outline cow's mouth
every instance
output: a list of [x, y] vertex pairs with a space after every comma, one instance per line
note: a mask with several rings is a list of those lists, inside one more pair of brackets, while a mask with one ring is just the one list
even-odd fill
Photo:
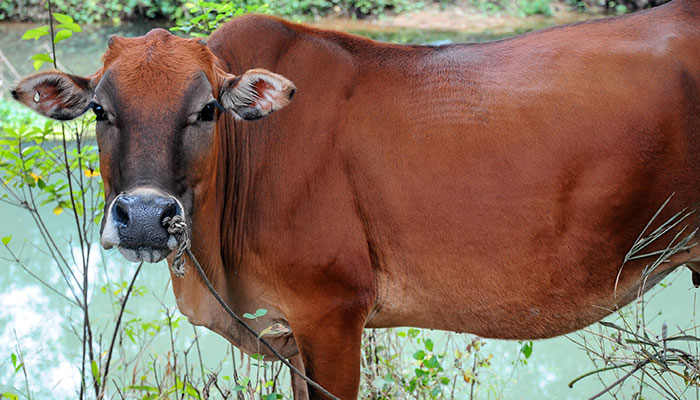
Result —
[[133, 247], [117, 246], [119, 251], [128, 261], [135, 262], [141, 262], [156, 263], [166, 258], [172, 251], [171, 249], [155, 248], [146, 246], [138, 247]]

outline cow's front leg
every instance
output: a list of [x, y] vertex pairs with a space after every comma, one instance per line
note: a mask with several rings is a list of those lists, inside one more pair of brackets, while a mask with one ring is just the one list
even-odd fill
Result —
[[[298, 375], [292, 371], [290, 371], [291, 377], [291, 382], [294, 400], [308, 400], [309, 396], [308, 392], [307, 383]], [[305, 373], [305, 370], [301, 356], [302, 355], [296, 355], [288, 359], [288, 360], [293, 366], [303, 373]]]
[[[297, 345], [303, 362], [306, 375], [338, 398], [345, 400], [357, 398], [360, 378], [361, 348], [361, 340], [364, 323], [364, 316], [349, 314], [349, 310], [345, 310], [327, 314], [322, 318], [316, 318], [297, 321], [292, 327]], [[318, 390], [309, 385], [308, 390], [310, 400], [328, 399]]]

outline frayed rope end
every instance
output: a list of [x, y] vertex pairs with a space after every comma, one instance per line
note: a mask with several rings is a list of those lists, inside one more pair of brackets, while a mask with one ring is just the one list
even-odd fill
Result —
[[186, 262], [184, 257], [186, 250], [190, 248], [191, 242], [187, 230], [187, 225], [183, 217], [179, 215], [165, 218], [162, 223], [167, 228], [168, 232], [174, 236], [178, 243], [176, 254], [171, 265], [171, 270], [174, 275], [178, 277], [183, 277], [186, 271]]

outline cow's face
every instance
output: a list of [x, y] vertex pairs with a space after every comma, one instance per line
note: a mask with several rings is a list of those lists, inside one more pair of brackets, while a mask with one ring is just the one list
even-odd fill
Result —
[[163, 30], [155, 30], [143, 37], [130, 39], [113, 37], [105, 54], [103, 68], [92, 76], [80, 77], [55, 71], [38, 73], [22, 79], [12, 92], [14, 98], [48, 117], [64, 120], [76, 118], [91, 108], [95, 113], [101, 172], [105, 188], [105, 211], [101, 231], [101, 243], [106, 248], [117, 247], [128, 260], [154, 262], [162, 260], [177, 247], [176, 239], [166, 231], [163, 221], [178, 214], [191, 222], [195, 199], [213, 195], [219, 153], [217, 136], [216, 121], [222, 112], [231, 112], [239, 119], [258, 119], [288, 104], [295, 91], [294, 85], [285, 78], [265, 70], [251, 70], [239, 76], [228, 74], [217, 66], [218, 61], [202, 41], [178, 38]]

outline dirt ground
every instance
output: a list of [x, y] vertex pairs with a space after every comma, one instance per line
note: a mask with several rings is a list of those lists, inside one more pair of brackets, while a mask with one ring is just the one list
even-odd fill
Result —
[[349, 19], [345, 17], [329, 17], [323, 18], [310, 24], [320, 27], [344, 30], [363, 30], [367, 31], [412, 28], [428, 30], [451, 31], [458, 31], [468, 33], [474, 33], [486, 31], [497, 33], [517, 32], [534, 27], [556, 24], [556, 25], [579, 21], [599, 18], [604, 15], [597, 13], [584, 13], [573, 11], [569, 5], [561, 1], [552, 2], [553, 16], [538, 15], [522, 17], [505, 13], [491, 14], [476, 9], [467, 1], [461, 0], [442, 9], [438, 3], [432, 3], [421, 9], [396, 15], [387, 15], [377, 19], [359, 20]]

